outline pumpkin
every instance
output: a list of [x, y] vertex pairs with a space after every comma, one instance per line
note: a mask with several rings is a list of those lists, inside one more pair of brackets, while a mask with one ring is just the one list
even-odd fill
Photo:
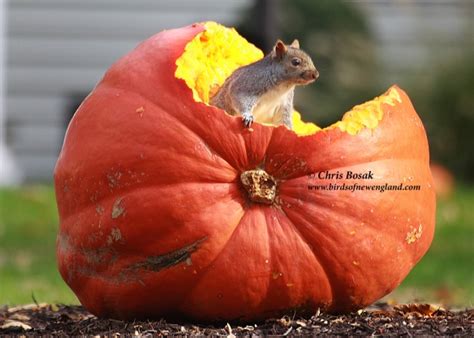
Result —
[[434, 163], [432, 162], [430, 166], [431, 171], [433, 178], [434, 186], [437, 198], [442, 199], [449, 199], [452, 197], [455, 185], [455, 180], [453, 174], [446, 167], [439, 163]]
[[[343, 312], [365, 307], [396, 288], [431, 245], [434, 229], [435, 197], [429, 165], [428, 144], [424, 128], [405, 92], [395, 85], [375, 99], [355, 107], [334, 125], [323, 129], [306, 122], [295, 112], [294, 132], [285, 127], [254, 123], [251, 129], [244, 128], [241, 119], [207, 104], [210, 96], [236, 68], [262, 57], [263, 53], [239, 36], [236, 31], [212, 22], [207, 22], [162, 32], [148, 39], [114, 64], [78, 109], [69, 125], [54, 174], [60, 225], [57, 241], [57, 259], [60, 273], [83, 305], [96, 316], [126, 319], [167, 317], [207, 321], [230, 320], [259, 320], [296, 310], [299, 314], [312, 313], [319, 308], [326, 311]], [[417, 185], [419, 189], [386, 191], [319, 188], [332, 185], [347, 186]]]

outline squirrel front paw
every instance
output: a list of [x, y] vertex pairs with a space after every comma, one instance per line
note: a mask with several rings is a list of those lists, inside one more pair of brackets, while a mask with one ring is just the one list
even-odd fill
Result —
[[243, 122], [245, 127], [249, 128], [252, 124], [254, 120], [254, 118], [252, 114], [244, 114], [242, 117]]

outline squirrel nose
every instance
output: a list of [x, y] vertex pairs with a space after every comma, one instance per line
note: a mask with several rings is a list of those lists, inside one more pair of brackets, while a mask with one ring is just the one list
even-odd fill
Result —
[[312, 77], [312, 79], [317, 80], [315, 79], [319, 78], [319, 72], [316, 70], [314, 70], [311, 75]]

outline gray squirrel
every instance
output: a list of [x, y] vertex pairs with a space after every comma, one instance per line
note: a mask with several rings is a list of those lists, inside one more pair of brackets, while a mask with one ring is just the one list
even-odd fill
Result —
[[233, 115], [241, 114], [245, 128], [249, 128], [255, 119], [259, 123], [283, 124], [292, 130], [292, 121], [294, 86], [299, 85], [305, 85], [315, 81], [320, 76], [309, 55], [300, 49], [298, 40], [294, 40], [291, 45], [286, 45], [278, 39], [272, 51], [260, 60], [237, 69], [227, 79], [215, 95], [211, 99], [210, 104], [218, 107]]

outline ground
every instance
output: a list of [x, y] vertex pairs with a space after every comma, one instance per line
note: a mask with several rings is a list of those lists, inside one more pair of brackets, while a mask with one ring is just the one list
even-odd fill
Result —
[[4, 307], [0, 309], [0, 335], [9, 334], [44, 335], [66, 336], [75, 335], [128, 335], [143, 336], [160, 335], [167, 336], [171, 335], [228, 336], [252, 336], [285, 335], [289, 336], [304, 335], [391, 335], [395, 336], [436, 335], [474, 336], [474, 310], [449, 311], [439, 307], [427, 304], [418, 304], [389, 306], [385, 303], [378, 303], [370, 308], [346, 315], [331, 315], [318, 312], [309, 318], [299, 318], [297, 314], [276, 319], [270, 319], [262, 323], [241, 325], [223, 323], [216, 325], [206, 325], [195, 323], [172, 323], [165, 320], [153, 321], [139, 321], [127, 322], [110, 319], [100, 319], [90, 314], [80, 306], [73, 306], [38, 304], [10, 308]]

